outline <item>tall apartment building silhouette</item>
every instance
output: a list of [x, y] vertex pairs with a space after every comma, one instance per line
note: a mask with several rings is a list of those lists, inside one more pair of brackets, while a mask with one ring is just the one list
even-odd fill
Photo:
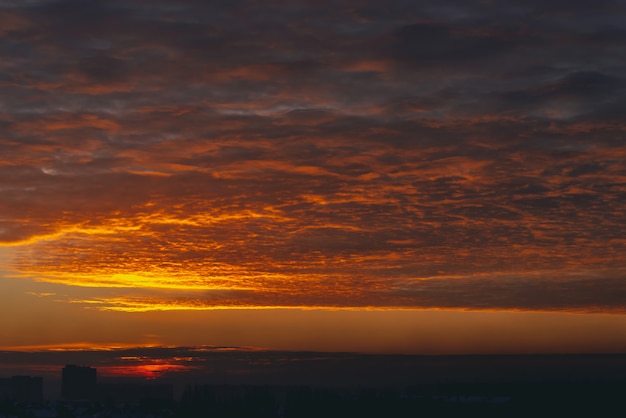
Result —
[[169, 400], [173, 399], [173, 388], [171, 384], [145, 383], [139, 383], [136, 381], [128, 381], [120, 383], [97, 383], [97, 369], [86, 366], [66, 365], [62, 370], [62, 396], [64, 400], [73, 401], [87, 401], [106, 400], [133, 401], [151, 399], [156, 399]]
[[62, 397], [67, 400], [91, 400], [95, 398], [97, 394], [97, 372], [95, 368], [85, 366], [67, 365], [62, 369]]

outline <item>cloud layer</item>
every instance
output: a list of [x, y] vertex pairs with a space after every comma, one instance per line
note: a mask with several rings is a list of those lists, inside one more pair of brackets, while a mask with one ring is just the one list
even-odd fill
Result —
[[513, 2], [446, 1], [444, 5], [418, 1], [372, 2], [349, 0], [334, 3], [226, 1], [42, 1], [0, 2], [0, 95], [0, 245], [18, 248], [13, 268], [37, 279], [66, 285], [94, 287], [91, 302], [104, 309], [132, 310], [278, 306], [352, 308], [357, 307], [448, 308], [624, 312], [626, 295], [626, 175], [625, 72], [626, 6], [623, 1]]

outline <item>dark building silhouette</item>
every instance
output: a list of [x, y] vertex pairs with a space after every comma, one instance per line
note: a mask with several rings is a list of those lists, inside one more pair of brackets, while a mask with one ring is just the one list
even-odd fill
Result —
[[21, 376], [14, 376], [7, 379], [0, 379], [0, 399], [9, 399], [21, 402], [34, 403], [43, 401], [43, 380], [41, 377]]
[[41, 377], [21, 376], [15, 376], [11, 378], [14, 394], [14, 399], [21, 402], [41, 402], [43, 399], [43, 380]]
[[100, 400], [127, 401], [134, 401], [154, 399], [155, 400], [173, 400], [173, 386], [168, 384], [127, 382], [121, 383], [109, 383], [103, 384], [97, 382], [97, 369], [91, 367], [71, 365], [66, 365], [62, 371], [62, 393], [63, 399], [71, 401], [80, 401], [87, 400], [91, 401]]
[[97, 394], [97, 372], [95, 368], [85, 366], [67, 365], [62, 369], [62, 397], [67, 400], [91, 400], [95, 398]]
[[128, 402], [142, 400], [173, 400], [173, 386], [168, 384], [144, 383], [132, 383], [120, 383], [98, 384], [98, 398], [105, 401], [109, 400], [120, 401], [124, 401]]
[[10, 379], [4, 378], [0, 378], [0, 400], [9, 399], [12, 395], [12, 391], [10, 383]]

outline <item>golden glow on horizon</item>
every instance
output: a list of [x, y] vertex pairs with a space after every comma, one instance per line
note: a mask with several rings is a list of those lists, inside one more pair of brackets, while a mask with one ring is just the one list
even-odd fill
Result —
[[[4, 346], [0, 349], [26, 351], [81, 351], [170, 347], [191, 347], [192, 351], [247, 350], [285, 350], [370, 352], [416, 354], [502, 354], [623, 352], [626, 347], [626, 335], [620, 332], [626, 324], [626, 315], [510, 312], [473, 312], [436, 310], [422, 311], [399, 310], [391, 311], [359, 311], [291, 310], [287, 313], [283, 310], [252, 310], [231, 310], [204, 312], [156, 312], [139, 315], [120, 313], [115, 326], [132, 331], [124, 342], [107, 343], [99, 329], [82, 332], [83, 338], [94, 342], [77, 344], [40, 344]], [[150, 343], [140, 341], [147, 328], [158, 331], [164, 334]], [[221, 347], [201, 345], [207, 341], [221, 341]], [[137, 363], [138, 359], [128, 359], [128, 363]], [[88, 310], [85, 315], [94, 314]], [[185, 359], [176, 362], [184, 364]]]
[[147, 348], [158, 347], [160, 345], [128, 343], [122, 344], [118, 343], [104, 344], [99, 344], [84, 342], [72, 342], [74, 343], [52, 344], [20, 345], [14, 345], [0, 346], [0, 350], [7, 351], [39, 352], [44, 351], [48, 351], [61, 352], [65, 351], [69, 352], [78, 351], [109, 351], [121, 349], [128, 349], [140, 347]]
[[[48, 351], [53, 352], [99, 351], [104, 351], [106, 352], [118, 350], [144, 349], [159, 348], [173, 348], [182, 347], [179, 345], [171, 345], [151, 343], [99, 343], [76, 342], [72, 343], [52, 344], [22, 345], [0, 345], [0, 351], [42, 352]], [[235, 347], [204, 345], [188, 345], [184, 348], [192, 352], [213, 352], [236, 351], [260, 351], [267, 350], [266, 348], [251, 346], [239, 346]], [[119, 360], [141, 360], [143, 356], [122, 356]], [[182, 361], [190, 361], [192, 357], [175, 357], [171, 360]]]

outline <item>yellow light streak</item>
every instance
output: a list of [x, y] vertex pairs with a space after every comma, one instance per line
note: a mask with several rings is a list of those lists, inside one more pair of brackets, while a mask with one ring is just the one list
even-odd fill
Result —
[[[195, 291], [218, 290], [254, 290], [254, 287], [236, 285], [230, 277], [226, 276], [196, 277], [189, 275], [180, 275], [183, 277], [167, 277], [146, 272], [134, 273], [119, 273], [109, 274], [96, 272], [88, 274], [79, 275], [68, 273], [45, 273], [35, 278], [36, 281], [44, 282], [82, 287], [105, 288], [133, 288], [156, 289], [165, 289]], [[221, 285], [215, 283], [216, 282], [229, 283]]]

